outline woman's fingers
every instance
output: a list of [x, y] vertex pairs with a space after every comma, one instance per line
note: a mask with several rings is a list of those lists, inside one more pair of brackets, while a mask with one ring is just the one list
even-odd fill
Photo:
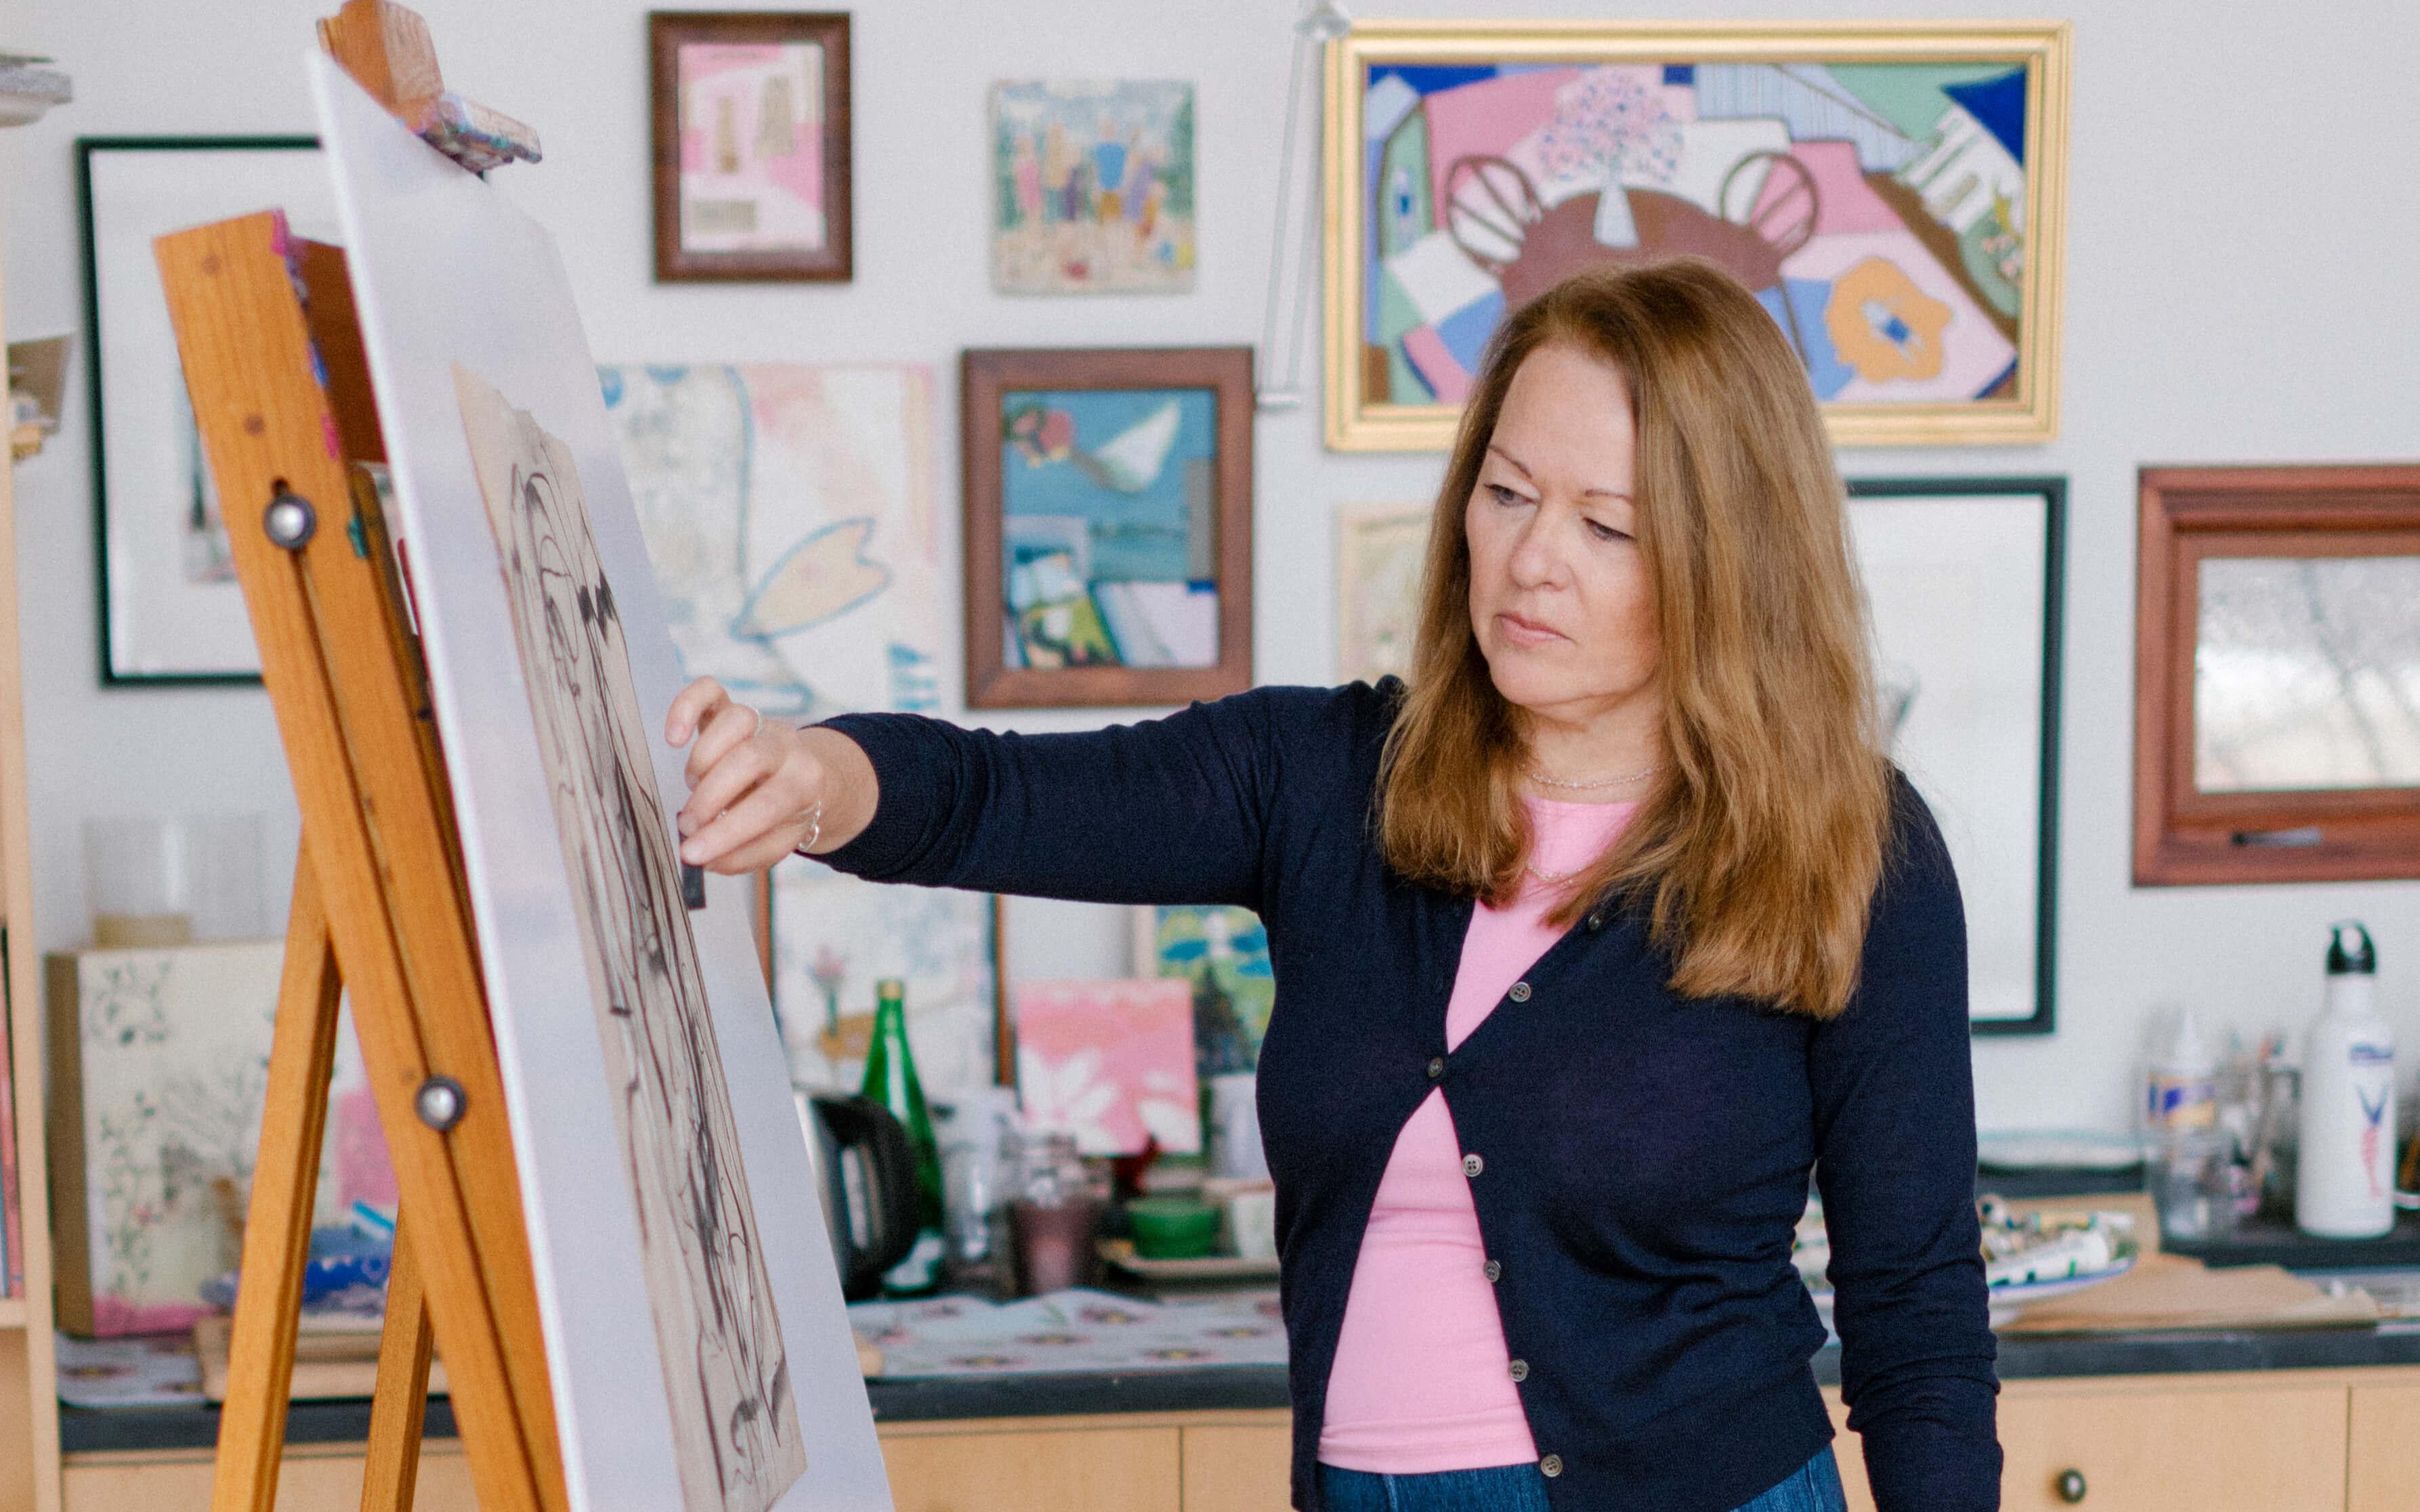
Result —
[[[702, 776], [694, 779], [690, 795], [676, 817], [677, 826], [684, 835], [694, 835], [775, 770], [782, 755], [769, 739], [743, 738], [730, 745]], [[700, 745], [716, 738], [719, 729], [710, 726]]]
[[694, 792], [708, 773], [735, 749], [743, 747], [762, 727], [761, 716], [750, 706], [726, 701], [702, 724], [685, 764], [684, 775]]
[[801, 798], [799, 786], [785, 775], [759, 783], [694, 833], [681, 847], [682, 859], [721, 872], [752, 870], [770, 862], [754, 858], [771, 847], [775, 857], [795, 847], [812, 826], [806, 816], [814, 800]]
[[685, 745], [720, 707], [729, 702], [729, 695], [717, 679], [703, 675], [691, 681], [674, 700], [666, 716], [665, 739], [675, 747]]

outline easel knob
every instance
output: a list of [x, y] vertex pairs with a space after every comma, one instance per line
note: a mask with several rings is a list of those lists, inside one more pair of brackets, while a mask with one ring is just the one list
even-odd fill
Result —
[[417, 1115], [425, 1124], [441, 1133], [448, 1131], [460, 1121], [467, 1108], [467, 1097], [460, 1084], [450, 1077], [436, 1074], [423, 1082], [415, 1095], [414, 1105]]
[[263, 531], [272, 543], [289, 551], [298, 550], [309, 541], [316, 532], [316, 510], [307, 499], [287, 487], [281, 483], [275, 489], [263, 516]]

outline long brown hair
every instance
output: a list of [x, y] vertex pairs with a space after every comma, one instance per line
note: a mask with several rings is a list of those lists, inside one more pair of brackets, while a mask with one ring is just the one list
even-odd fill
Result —
[[1637, 437], [1633, 502], [1660, 630], [1665, 763], [1616, 844], [1570, 886], [1549, 920], [1565, 927], [1590, 907], [1649, 899], [1651, 941], [1672, 962], [1671, 990], [1688, 996], [1740, 995], [1823, 1019], [1838, 1015], [1855, 988], [1869, 903], [1884, 866], [1892, 783], [1879, 731], [1861, 594], [1847, 537], [1842, 485], [1804, 370], [1773, 318], [1741, 285], [1711, 264], [1688, 257], [1636, 269], [1575, 274], [1513, 313], [1497, 331], [1464, 413], [1431, 526], [1410, 682], [1385, 748], [1376, 818], [1387, 861], [1414, 880], [1500, 903], [1518, 891], [1531, 839], [1517, 784], [1526, 757], [1525, 714], [1497, 692], [1471, 625], [1466, 512], [1514, 372], [1540, 347], [1564, 344], [1615, 364], [1628, 379]]

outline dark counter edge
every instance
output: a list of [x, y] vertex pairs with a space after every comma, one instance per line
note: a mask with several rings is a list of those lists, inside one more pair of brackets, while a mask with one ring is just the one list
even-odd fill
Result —
[[[1289, 1406], [1286, 1372], [1278, 1366], [1227, 1366], [1189, 1370], [876, 1380], [866, 1382], [877, 1423], [1278, 1409]], [[2273, 1331], [2216, 1331], [2056, 1337], [1997, 1336], [1998, 1368], [2002, 1381], [2040, 1378], [2325, 1368], [2420, 1365], [2420, 1323], [2404, 1320], [2370, 1327]], [[61, 1407], [61, 1446], [66, 1453], [208, 1448], [215, 1443], [220, 1412], [211, 1407], [86, 1409]], [[370, 1406], [366, 1400], [295, 1402], [288, 1412], [288, 1443], [360, 1443], [366, 1437]], [[456, 1434], [448, 1402], [439, 1397], [430, 1402], [425, 1437], [434, 1440]], [[1833, 1344], [1813, 1357], [1812, 1371], [1819, 1385], [1838, 1385], [1840, 1350]]]

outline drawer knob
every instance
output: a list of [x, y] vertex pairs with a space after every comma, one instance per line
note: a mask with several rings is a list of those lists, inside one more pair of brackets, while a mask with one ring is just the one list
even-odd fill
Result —
[[2070, 1504], [2080, 1504], [2086, 1499], [2087, 1489], [2086, 1478], [2080, 1470], [2070, 1468], [2061, 1472], [2056, 1478], [2055, 1487], [2058, 1495], [2063, 1502]]

